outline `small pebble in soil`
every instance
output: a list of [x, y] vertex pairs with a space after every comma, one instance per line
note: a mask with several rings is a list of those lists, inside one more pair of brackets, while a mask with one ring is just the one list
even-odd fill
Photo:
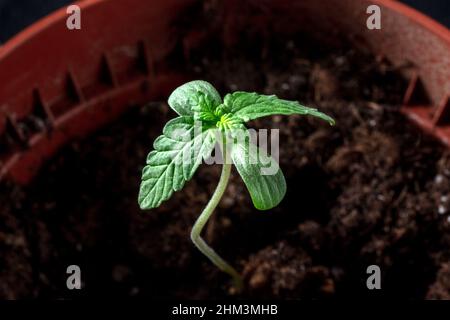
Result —
[[435, 179], [435, 183], [437, 184], [441, 184], [443, 182], [444, 178], [441, 174], [437, 174], [439, 175], [436, 175]]

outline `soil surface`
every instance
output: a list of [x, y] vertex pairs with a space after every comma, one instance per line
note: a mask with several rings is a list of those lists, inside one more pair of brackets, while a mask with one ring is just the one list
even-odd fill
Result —
[[[288, 189], [286, 197], [279, 206], [266, 212], [257, 211], [237, 173], [233, 171], [230, 184], [204, 235], [206, 240], [225, 258], [244, 274], [245, 291], [236, 295], [227, 275], [221, 273], [195, 249], [189, 238], [190, 229], [215, 188], [220, 172], [220, 166], [202, 165], [191, 181], [158, 209], [143, 212], [138, 208], [137, 199], [141, 171], [148, 153], [166, 121], [175, 116], [165, 103], [157, 102], [132, 110], [116, 122], [84, 141], [76, 141], [64, 148], [44, 166], [35, 181], [26, 188], [4, 183], [0, 186], [0, 298], [50, 298], [135, 296], [154, 298], [303, 298], [364, 297], [387, 298], [450, 298], [450, 156], [439, 144], [416, 129], [398, 111], [405, 84], [398, 74], [399, 69], [380, 58], [345, 49], [331, 50], [312, 45], [305, 47], [301, 36], [294, 39], [275, 40], [264, 44], [241, 45], [238, 50], [226, 51], [217, 43], [209, 44], [205, 50], [192, 52], [184, 67], [196, 78], [211, 81], [222, 94], [236, 90], [257, 91], [299, 101], [332, 115], [338, 123], [333, 127], [313, 118], [297, 116], [274, 116], [249, 123], [252, 128], [280, 128], [280, 165], [286, 177]], [[80, 265], [82, 272], [83, 289], [70, 291], [66, 288], [66, 268], [73, 264]], [[382, 290], [367, 290], [367, 266], [376, 264], [381, 268]]]

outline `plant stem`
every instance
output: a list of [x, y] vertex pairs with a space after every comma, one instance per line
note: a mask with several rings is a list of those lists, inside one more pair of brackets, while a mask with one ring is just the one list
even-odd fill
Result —
[[211, 262], [217, 266], [221, 270], [231, 275], [238, 290], [242, 289], [242, 281], [241, 277], [237, 271], [217, 254], [201, 237], [201, 233], [206, 223], [214, 211], [221, 199], [227, 186], [229, 180], [231, 169], [231, 164], [226, 161], [223, 165], [219, 182], [213, 195], [194, 225], [191, 232], [191, 238], [193, 242], [200, 251], [211, 260]]

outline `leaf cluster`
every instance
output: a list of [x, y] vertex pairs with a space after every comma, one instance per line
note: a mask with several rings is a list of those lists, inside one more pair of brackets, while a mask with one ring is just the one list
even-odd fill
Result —
[[[138, 199], [141, 209], [148, 209], [157, 207], [175, 192], [181, 190], [186, 182], [191, 179], [201, 162], [210, 156], [216, 144], [220, 144], [225, 161], [232, 161], [243, 180], [257, 209], [266, 210], [278, 205], [286, 193], [286, 182], [278, 163], [259, 148], [251, 144], [245, 123], [251, 120], [272, 115], [311, 115], [324, 120], [333, 125], [335, 120], [316, 109], [303, 106], [299, 102], [280, 99], [274, 95], [265, 95], [240, 91], [227, 94], [223, 100], [215, 88], [206, 81], [198, 80], [187, 83], [177, 88], [168, 99], [169, 106], [179, 115], [166, 124], [161, 135], [153, 143], [154, 150], [149, 153], [142, 174], [142, 180]], [[275, 168], [274, 174], [266, 175], [260, 173], [267, 167]]]

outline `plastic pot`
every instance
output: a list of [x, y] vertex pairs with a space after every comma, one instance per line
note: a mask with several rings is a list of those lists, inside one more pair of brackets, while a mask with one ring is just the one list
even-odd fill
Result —
[[[57, 149], [70, 140], [84, 136], [119, 116], [129, 107], [142, 104], [154, 99], [165, 99], [172, 89], [187, 79], [188, 75], [181, 74], [169, 60], [175, 50], [186, 54], [208, 36], [208, 30], [192, 27], [192, 30], [184, 30], [176, 25], [200, 1], [188, 0], [143, 1], [139, 0], [87, 0], [78, 2], [82, 13], [82, 29], [70, 31], [66, 28], [67, 13], [64, 7], [26, 29], [0, 48], [0, 179], [10, 179], [18, 183], [28, 183], [44, 161], [53, 155]], [[229, 0], [222, 3], [219, 27], [225, 44], [232, 45], [241, 28], [251, 27], [262, 33], [269, 25], [272, 32], [283, 34], [307, 32], [323, 43], [344, 36], [356, 46], [363, 46], [397, 64], [409, 65], [404, 72], [409, 84], [404, 96], [403, 112], [422, 128], [450, 147], [450, 31], [424, 15], [400, 3], [390, 0], [335, 0], [321, 1], [253, 0]], [[366, 29], [367, 7], [373, 4], [381, 6], [382, 30]]]

